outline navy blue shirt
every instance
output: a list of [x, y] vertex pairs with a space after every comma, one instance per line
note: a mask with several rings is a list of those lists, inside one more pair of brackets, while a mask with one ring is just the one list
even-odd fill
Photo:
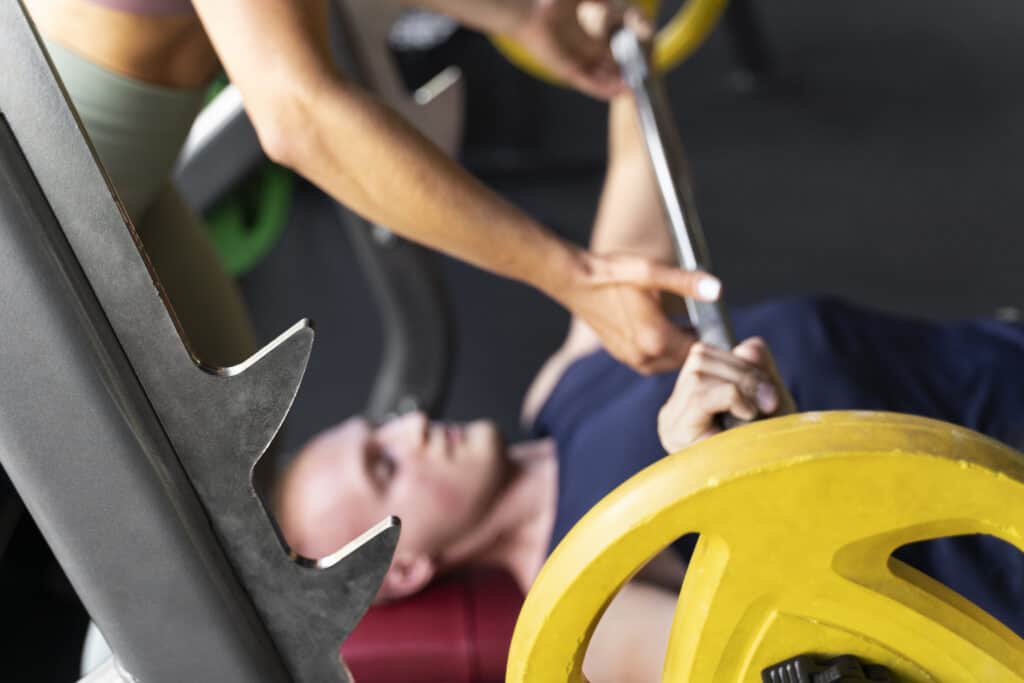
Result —
[[[831, 299], [789, 299], [736, 311], [733, 320], [738, 340], [760, 335], [769, 343], [782, 377], [802, 411], [852, 409], [885, 410], [941, 419], [987, 434], [1018, 449], [1024, 448], [1024, 325], [991, 320], [941, 323], [902, 319], [863, 310]], [[622, 482], [665, 455], [657, 436], [657, 412], [673, 390], [677, 372], [642, 377], [601, 351], [578, 360], [567, 369], [538, 416], [534, 429], [536, 435], [549, 435], [556, 440], [560, 466], [557, 511], [551, 549], [588, 510]], [[1024, 555], [1008, 544], [988, 536], [965, 536], [916, 544], [899, 550], [898, 557], [958, 591], [1024, 637]], [[692, 537], [673, 546], [686, 558], [692, 550]]]

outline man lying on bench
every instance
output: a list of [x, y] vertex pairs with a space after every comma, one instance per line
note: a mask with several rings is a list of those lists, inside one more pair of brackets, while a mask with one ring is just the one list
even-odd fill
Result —
[[[507, 446], [493, 423], [483, 420], [460, 425], [428, 421], [423, 414], [412, 413], [377, 428], [356, 417], [317, 436], [302, 449], [275, 492], [275, 505], [283, 533], [296, 552], [311, 557], [327, 555], [388, 514], [400, 515], [404, 525], [394, 560], [379, 596], [384, 600], [411, 595], [441, 573], [466, 565], [497, 565], [509, 571], [526, 593], [550, 551], [587, 510], [626, 479], [663, 456], [715, 433], [714, 416], [727, 410], [741, 418], [806, 410], [855, 409], [889, 410], [936, 418], [970, 427], [1019, 448], [1024, 444], [1024, 325], [995, 321], [936, 323], [898, 319], [828, 300], [790, 299], [735, 312], [735, 331], [743, 341], [731, 352], [696, 345], [681, 372], [643, 377], [612, 359], [585, 325], [574, 319], [566, 341], [541, 370], [527, 396], [524, 413], [536, 439]], [[656, 558], [614, 600], [596, 631], [584, 668], [591, 681], [659, 681], [664, 652], [692, 542], [679, 541]], [[595, 251], [630, 251], [669, 260], [672, 251], [629, 101], [613, 102], [609, 172], [592, 240]], [[974, 601], [1019, 634], [1024, 634], [1024, 556], [1010, 546], [989, 537], [958, 537], [902, 548], [899, 557]]]

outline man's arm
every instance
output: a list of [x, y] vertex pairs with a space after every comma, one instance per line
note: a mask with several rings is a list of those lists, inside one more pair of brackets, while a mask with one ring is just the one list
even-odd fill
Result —
[[[626, 253], [643, 257], [671, 266], [677, 265], [674, 246], [662, 205], [656, 180], [646, 148], [632, 95], [627, 94], [616, 98], [611, 102], [609, 114], [608, 165], [590, 242], [590, 250], [596, 254]], [[574, 317], [565, 346], [577, 355], [588, 352], [599, 346], [600, 340], [584, 321]]]
[[[665, 217], [648, 153], [645, 147], [632, 95], [622, 95], [611, 102], [609, 115], [608, 162], [604, 184], [591, 237], [590, 248], [594, 254], [626, 253], [639, 256], [668, 265], [676, 265], [675, 250]], [[524, 423], [531, 423], [568, 365], [601, 346], [601, 339], [584, 319], [574, 315], [565, 341], [539, 371], [524, 399], [521, 418]], [[658, 295], [653, 295], [647, 305], [660, 309]]]
[[583, 671], [590, 683], [656, 683], [662, 681], [662, 672], [677, 601], [676, 593], [657, 586], [634, 580], [623, 587], [609, 605], [595, 630], [584, 659]]
[[590, 245], [595, 253], [625, 252], [640, 255], [675, 266], [676, 260], [674, 248], [648, 153], [646, 149], [632, 95], [624, 95], [611, 101], [609, 114], [608, 167]]
[[324, 0], [250, 0], [240, 3], [217, 0], [194, 0], [194, 4], [228, 73], [241, 92], [264, 149], [273, 159], [290, 167], [357, 212], [403, 236], [500, 275], [532, 284], [593, 326], [611, 353], [642, 372], [654, 372], [680, 366], [691, 339], [674, 329], [652, 302], [659, 290], [697, 294], [697, 284], [708, 276], [685, 272], [630, 255], [592, 255], [559, 238], [488, 189], [451, 160], [400, 117], [363, 90], [341, 79], [330, 64], [324, 40], [325, 10]]

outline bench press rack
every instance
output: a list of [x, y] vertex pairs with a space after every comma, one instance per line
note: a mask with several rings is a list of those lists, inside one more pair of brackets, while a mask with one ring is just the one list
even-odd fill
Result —
[[0, 5], [0, 62], [5, 68], [0, 98], [0, 323], [7, 332], [0, 354], [0, 461], [82, 600], [115, 652], [116, 664], [105, 668], [103, 680], [256, 682], [350, 680], [337, 655], [339, 644], [357, 623], [377, 591], [398, 539], [398, 520], [387, 519], [330, 558], [316, 563], [290, 556], [252, 485], [252, 469], [282, 424], [301, 381], [314, 336], [311, 325], [302, 320], [246, 362], [230, 368], [202, 368], [190, 353], [132, 228], [86, 138], [20, 1]]

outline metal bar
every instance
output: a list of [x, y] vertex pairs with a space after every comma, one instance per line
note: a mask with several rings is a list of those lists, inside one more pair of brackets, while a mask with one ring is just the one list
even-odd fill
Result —
[[[676, 248], [679, 263], [688, 270], [711, 271], [711, 261], [697, 210], [685, 154], [662, 80], [651, 64], [648, 54], [636, 33], [627, 26], [615, 32], [611, 41], [611, 49], [634, 96], [641, 128], [659, 189], [659, 194]], [[687, 297], [685, 301], [690, 321], [702, 342], [727, 350], [735, 347], [735, 338], [724, 301], [706, 302]], [[716, 416], [716, 423], [723, 429], [729, 429], [744, 423], [729, 412]]]
[[0, 350], [0, 461], [88, 610], [121, 658], [123, 667], [139, 680], [164, 682], [198, 680], [287, 682], [288, 678], [274, 648], [220, 548], [192, 488], [123, 351], [24, 158], [4, 117], [0, 117], [0, 326], [6, 332]]
[[[246, 676], [181, 675], [169, 664], [144, 680], [175, 682], [183, 680], [286, 680], [284, 669], [297, 681], [319, 683], [350, 679], [338, 657], [338, 647], [371, 603], [389, 566], [398, 535], [397, 519], [389, 518], [326, 561], [312, 562], [290, 557], [252, 485], [252, 469], [276, 433], [292, 403], [310, 352], [313, 334], [308, 321], [301, 321], [249, 360], [230, 368], [201, 368], [187, 346], [135, 235], [58, 83], [20, 2], [0, 4], [0, 61], [5, 67], [5, 86], [0, 92], [0, 112], [6, 117], [30, 169], [85, 278], [75, 286], [91, 288], [185, 473], [231, 566], [274, 643], [256, 637], [223, 656], [233, 662], [260, 650]], [[179, 612], [170, 601], [166, 613], [145, 609], [151, 624], [160, 625], [161, 638], [153, 638], [154, 628], [142, 629], [138, 637], [110, 638], [116, 654], [127, 664], [143, 665], [169, 634], [194, 627], [191, 612]], [[149, 604], [149, 593], [126, 589], [111, 578], [86, 585], [86, 604], [115, 600]], [[167, 527], [144, 542], [157, 549], [172, 541], [177, 517], [175, 491], [169, 495]], [[243, 612], [227, 610], [222, 601], [210, 603], [216, 631], [226, 629]], [[104, 632], [116, 627], [112, 611], [97, 621]], [[64, 560], [74, 562], [92, 551], [78, 545]], [[108, 511], [116, 510], [132, 521], [134, 507], [108, 504]], [[192, 562], [206, 562], [207, 546], [189, 552]], [[115, 488], [104, 491], [136, 500], [131, 491]], [[51, 543], [68, 543], [64, 532], [50, 536]], [[38, 482], [22, 492], [23, 497], [35, 496]], [[62, 508], [62, 515], [73, 514], [73, 508]], [[56, 349], [44, 359], [68, 350]]]
[[[651, 65], [641, 41], [629, 27], [623, 27], [614, 34], [611, 41], [612, 51], [634, 96], [645, 143], [652, 163], [665, 213], [676, 247], [679, 262], [684, 269], [711, 271], [711, 263], [693, 195], [688, 165], [662, 81]], [[686, 298], [686, 304], [690, 320], [702, 341], [730, 350], [734, 344], [734, 337], [723, 302], [708, 303]]]

